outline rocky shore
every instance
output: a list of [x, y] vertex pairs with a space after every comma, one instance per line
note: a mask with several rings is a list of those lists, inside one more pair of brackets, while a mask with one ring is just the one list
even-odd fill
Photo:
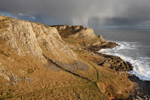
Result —
[[[132, 81], [134, 83], [134, 87], [135, 91], [134, 93], [130, 94], [130, 98], [127, 99], [132, 100], [150, 100], [150, 81], [145, 81], [141, 80], [136, 76], [128, 73], [127, 71], [132, 71], [133, 69], [133, 67], [131, 63], [129, 62], [127, 62], [120, 59], [122, 58], [110, 55], [103, 54], [99, 53], [99, 55], [101, 55], [105, 57], [108, 57], [108, 59], [100, 63], [99, 64], [99, 65], [113, 69], [118, 72], [118, 74], [124, 75], [125, 76], [129, 78], [131, 82]], [[119, 46], [114, 43], [110, 43], [110, 44], [107, 45], [109, 46], [99, 47], [99, 49], [103, 49], [112, 48], [116, 46]], [[97, 49], [93, 50], [93, 52], [97, 52], [95, 50], [97, 50], [98, 47], [95, 48]]]
[[101, 46], [103, 47], [99, 46], [87, 48], [90, 50], [104, 57], [109, 58], [104, 61], [99, 63], [98, 61], [97, 63], [102, 66], [107, 67], [116, 71], [117, 71], [117, 73], [125, 76], [129, 78], [131, 82], [132, 81], [134, 85], [135, 92], [130, 94], [130, 97], [126, 100], [150, 100], [150, 81], [145, 81], [141, 80], [136, 76], [128, 73], [128, 71], [132, 71], [133, 70], [133, 66], [130, 62], [124, 61], [119, 57], [114, 56], [110, 55], [103, 54], [101, 53], [97, 53], [97, 51], [99, 51], [101, 49], [113, 48], [117, 46], [119, 45], [113, 42], [110, 43], [105, 46]]
[[131, 97], [130, 96], [131, 100], [133, 99], [134, 100], [150, 100], [150, 81], [143, 81], [139, 79], [139, 78], [134, 75], [129, 75], [128, 77], [131, 81], [135, 83], [135, 88], [134, 86], [135, 92], [135, 93], [130, 95], [132, 96]]

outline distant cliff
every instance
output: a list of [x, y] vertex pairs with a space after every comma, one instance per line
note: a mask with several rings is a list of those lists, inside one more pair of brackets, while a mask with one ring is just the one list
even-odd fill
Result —
[[[86, 28], [82, 26], [73, 26], [61, 25], [49, 26], [38, 23], [15, 19], [8, 17], [4, 16], [0, 16], [0, 84], [0, 99], [64, 99], [82, 99], [86, 100], [93, 99], [101, 99], [105, 100], [114, 99], [125, 99], [129, 97], [130, 92], [133, 92], [132, 82], [127, 77], [117, 74], [117, 71], [128, 70], [126, 62], [125, 62], [119, 58], [117, 58], [119, 64], [113, 63], [111, 62], [116, 62], [115, 57], [111, 57], [104, 55], [96, 53], [96, 50], [103, 48], [113, 47], [117, 44], [110, 42], [106, 40], [101, 36], [96, 36], [92, 28]], [[117, 67], [122, 66], [121, 69]], [[113, 64], [115, 67], [112, 68]]]

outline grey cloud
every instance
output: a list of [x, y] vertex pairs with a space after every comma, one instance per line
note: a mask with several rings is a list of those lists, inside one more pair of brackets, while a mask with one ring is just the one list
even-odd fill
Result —
[[[0, 11], [5, 11], [10, 12], [15, 15], [19, 18], [29, 19], [31, 18], [28, 16], [20, 16], [16, 14], [21, 13], [23, 13], [31, 15], [36, 17], [36, 21], [38, 21], [47, 24], [78, 24], [90, 26], [97, 25], [119, 25], [117, 26], [124, 25], [134, 25], [145, 24], [150, 25], [150, 8], [149, 3], [150, 5], [150, 0], [1, 0], [0, 3]], [[35, 19], [30, 19], [32, 20], [34, 20]]]

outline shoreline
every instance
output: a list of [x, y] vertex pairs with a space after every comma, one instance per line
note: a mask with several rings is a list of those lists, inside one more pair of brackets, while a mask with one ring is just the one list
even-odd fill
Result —
[[[141, 100], [149, 100], [150, 96], [150, 90], [149, 92], [150, 88], [150, 81], [146, 81], [142, 80], [137, 76], [128, 72], [129, 71], [121, 71], [119, 72], [118, 70], [118, 74], [124, 75], [124, 76], [128, 77], [128, 78], [132, 83], [133, 81], [133, 84], [135, 91], [132, 95], [131, 93], [129, 99], [132, 100], [138, 100], [136, 99]], [[99, 52], [101, 49], [107, 49], [117, 48], [115, 47], [120, 46], [118, 43], [114, 42], [109, 42], [111, 43], [107, 45], [109, 45], [114, 44], [111, 46], [104, 46], [104, 48], [102, 46], [99, 51], [98, 49]], [[114, 57], [114, 55], [111, 55], [98, 52], [100, 54], [104, 56]], [[130, 66], [134, 67], [132, 63], [128, 62], [129, 63], [128, 66]], [[130, 71], [134, 70], [132, 69], [134, 68], [130, 69]], [[115, 57], [119, 57], [120, 58], [119, 56], [115, 56]], [[128, 61], [126, 61], [124, 60], [126, 62]], [[123, 60], [122, 58], [121, 59]]]

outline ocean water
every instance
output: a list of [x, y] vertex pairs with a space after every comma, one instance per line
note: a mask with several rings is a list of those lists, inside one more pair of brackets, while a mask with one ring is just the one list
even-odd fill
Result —
[[96, 35], [102, 35], [105, 39], [110, 41], [117, 42], [120, 46], [117, 47], [112, 49], [103, 49], [98, 52], [103, 52], [103, 53], [112, 55], [121, 57], [123, 60], [128, 61], [134, 66], [133, 71], [129, 71], [129, 73], [133, 74], [140, 78], [141, 80], [150, 81], [150, 30], [94, 30]]

